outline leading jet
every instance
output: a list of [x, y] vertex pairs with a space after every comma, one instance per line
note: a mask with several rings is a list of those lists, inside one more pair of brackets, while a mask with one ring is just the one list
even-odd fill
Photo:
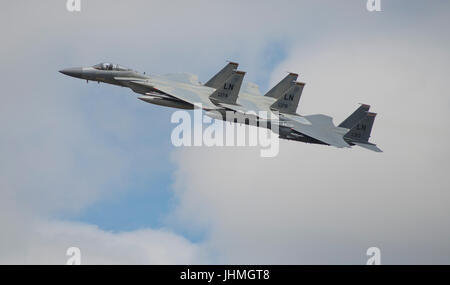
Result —
[[187, 74], [173, 74], [149, 76], [119, 65], [110, 63], [102, 63], [89, 67], [83, 67], [71, 68], [60, 70], [60, 72], [66, 75], [90, 81], [106, 83], [130, 88], [135, 92], [142, 95], [137, 98], [146, 102], [159, 105], [183, 109], [193, 109], [199, 106], [206, 110], [213, 110], [222, 109], [222, 107], [216, 105], [213, 100], [220, 101], [224, 98], [237, 98], [245, 73], [241, 71], [236, 70], [238, 64], [231, 62], [205, 84], [201, 84], [195, 75]]
[[[262, 97], [255, 85], [250, 84], [242, 85], [245, 72], [237, 70], [238, 63], [230, 62], [203, 85], [195, 75], [189, 74], [146, 75], [117, 64], [107, 63], [102, 63], [89, 67], [68, 68], [59, 71], [66, 75], [90, 81], [106, 83], [129, 88], [136, 93], [140, 94], [139, 99], [152, 104], [182, 109], [188, 109], [201, 108], [207, 112], [206, 114], [216, 119], [227, 120], [226, 113], [231, 112], [238, 116], [248, 117], [250, 113], [254, 114], [252, 120], [245, 121], [246, 125], [253, 121], [258, 126], [261, 121], [267, 122], [266, 126], [277, 125], [280, 138], [305, 142], [329, 145], [341, 148], [356, 145], [378, 152], [382, 151], [374, 144], [368, 142], [374, 119], [376, 114], [368, 112], [370, 105], [361, 105], [354, 113], [338, 126], [334, 126], [331, 117], [322, 114], [303, 116], [296, 113], [301, 94], [305, 83], [296, 82], [298, 75], [294, 73], [290, 73]], [[258, 114], [277, 113], [277, 119], [269, 119], [269, 116], [262, 116]]]

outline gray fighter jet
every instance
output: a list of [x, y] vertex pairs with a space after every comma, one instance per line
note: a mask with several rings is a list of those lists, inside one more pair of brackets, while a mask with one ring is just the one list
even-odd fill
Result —
[[281, 138], [309, 143], [332, 145], [339, 148], [349, 147], [355, 145], [377, 152], [382, 152], [377, 146], [369, 141], [370, 135], [376, 114], [369, 112], [370, 106], [363, 104], [356, 110], [345, 120], [337, 126], [334, 125], [331, 117], [320, 114], [301, 116], [297, 114], [280, 113], [278, 122], [273, 122], [279, 124], [279, 134]]
[[102, 63], [89, 67], [68, 68], [60, 71], [63, 74], [90, 81], [102, 82], [130, 88], [135, 92], [143, 95], [137, 98], [149, 103], [165, 106], [184, 109], [192, 109], [201, 104], [201, 107], [206, 110], [212, 110], [223, 109], [212, 102], [235, 102], [241, 86], [245, 72], [237, 71], [237, 64], [231, 62], [204, 85], [199, 82], [196, 76], [189, 74], [174, 74], [151, 76], [139, 73], [131, 69], [116, 64], [106, 63]]
[[[254, 86], [248, 85], [241, 89], [242, 84], [245, 73], [237, 70], [238, 64], [230, 61], [225, 67], [204, 84], [200, 83], [195, 75], [187, 74], [174, 74], [149, 76], [116, 64], [102, 63], [89, 67], [70, 68], [59, 71], [64, 74], [89, 81], [102, 82], [130, 88], [137, 93], [142, 95], [137, 98], [149, 103], [165, 106], [184, 109], [202, 108], [212, 117], [217, 119], [228, 120], [226, 113], [231, 112], [241, 118], [248, 118], [249, 113], [254, 114], [252, 120], [243, 120], [247, 124], [254, 124], [258, 126], [264, 120], [269, 128], [273, 124], [278, 124], [280, 138], [312, 143], [331, 145], [339, 148], [357, 145], [375, 151], [381, 151], [376, 145], [368, 142], [375, 115], [368, 112], [369, 106], [364, 104], [348, 118], [338, 126], [334, 125], [331, 117], [322, 114], [302, 116], [296, 113], [300, 97], [305, 84], [296, 82], [298, 74], [290, 73], [262, 97]], [[278, 116], [277, 120], [269, 119], [269, 116], [263, 117], [259, 114], [267, 114], [275, 111]], [[233, 121], [237, 122], [235, 116]]]

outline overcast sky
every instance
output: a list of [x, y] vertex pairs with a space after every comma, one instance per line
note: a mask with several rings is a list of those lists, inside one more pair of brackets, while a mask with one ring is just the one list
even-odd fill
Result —
[[[3, 3], [0, 12], [1, 45], [0, 166], [0, 264], [66, 263], [66, 248], [73, 246], [81, 248], [82, 263], [161, 264], [213, 263], [312, 264], [365, 264], [367, 247], [380, 247], [383, 264], [420, 263], [450, 263], [450, 153], [448, 147], [450, 137], [448, 76], [450, 72], [449, 1], [381, 1], [382, 12], [367, 12], [365, 0], [329, 1], [121, 1], [81, 0], [81, 11], [69, 13], [65, 1], [12, 1]], [[237, 61], [246, 73], [245, 80], [257, 83], [263, 94], [289, 71], [300, 73], [299, 80], [306, 82], [298, 110], [300, 114], [324, 113], [333, 117], [336, 125], [362, 103], [370, 104], [377, 115], [371, 139], [385, 152], [375, 153], [360, 148], [344, 149], [281, 140], [279, 156], [261, 159], [258, 147], [230, 148], [174, 148], [170, 141], [172, 109], [141, 102], [130, 89], [84, 82], [56, 72], [65, 67], [86, 66], [109, 61], [153, 74], [184, 72], [197, 74], [203, 83], [226, 64], [226, 60]]]

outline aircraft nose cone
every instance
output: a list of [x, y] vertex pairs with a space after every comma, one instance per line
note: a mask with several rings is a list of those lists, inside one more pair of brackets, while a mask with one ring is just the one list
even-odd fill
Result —
[[66, 75], [74, 77], [81, 78], [82, 74], [82, 68], [80, 67], [77, 67], [73, 68], [69, 68], [61, 70], [59, 72]]

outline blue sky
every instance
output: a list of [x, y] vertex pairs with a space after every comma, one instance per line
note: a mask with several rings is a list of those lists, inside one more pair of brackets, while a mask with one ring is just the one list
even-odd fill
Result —
[[[112, 231], [130, 231], [148, 227], [157, 228], [166, 227], [166, 216], [175, 206], [176, 201], [171, 190], [175, 168], [174, 164], [169, 159], [173, 146], [167, 143], [174, 125], [170, 123], [171, 110], [163, 107], [151, 106], [124, 94], [133, 92], [124, 88], [107, 87], [102, 84], [99, 88], [95, 87], [95, 93], [103, 93], [108, 92], [111, 100], [115, 101], [117, 105], [128, 104], [136, 105], [137, 115], [141, 118], [142, 128], [132, 140], [119, 141], [108, 133], [104, 133], [100, 139], [107, 141], [116, 148], [124, 149], [128, 152], [133, 150], [130, 146], [158, 148], [160, 157], [159, 161], [147, 160], [143, 157], [130, 162], [130, 167], [124, 177], [125, 183], [120, 185], [127, 191], [118, 191], [121, 193], [97, 202], [91, 205], [80, 214], [70, 219], [96, 225], [105, 230]], [[268, 43], [262, 50], [261, 65], [266, 72], [260, 73], [260, 77], [255, 79], [254, 83], [258, 84], [261, 92], [265, 92], [269, 89], [270, 71], [285, 59], [288, 44], [278, 41]], [[92, 116], [96, 105], [89, 100], [81, 103], [87, 117]], [[203, 238], [204, 232], [194, 233], [189, 231], [183, 233], [195, 242]], [[157, 165], [160, 170], [149, 172], [145, 171], [145, 162]], [[230, 58], [239, 62], [239, 55], [235, 55], [236, 59]], [[195, 73], [195, 70], [186, 70], [186, 72]], [[212, 71], [209, 76], [213, 76], [216, 71]], [[153, 122], [161, 122], [156, 127]], [[204, 82], [209, 78], [200, 78]], [[218, 65], [217, 71], [223, 67]], [[103, 104], [100, 100], [96, 104]]]

